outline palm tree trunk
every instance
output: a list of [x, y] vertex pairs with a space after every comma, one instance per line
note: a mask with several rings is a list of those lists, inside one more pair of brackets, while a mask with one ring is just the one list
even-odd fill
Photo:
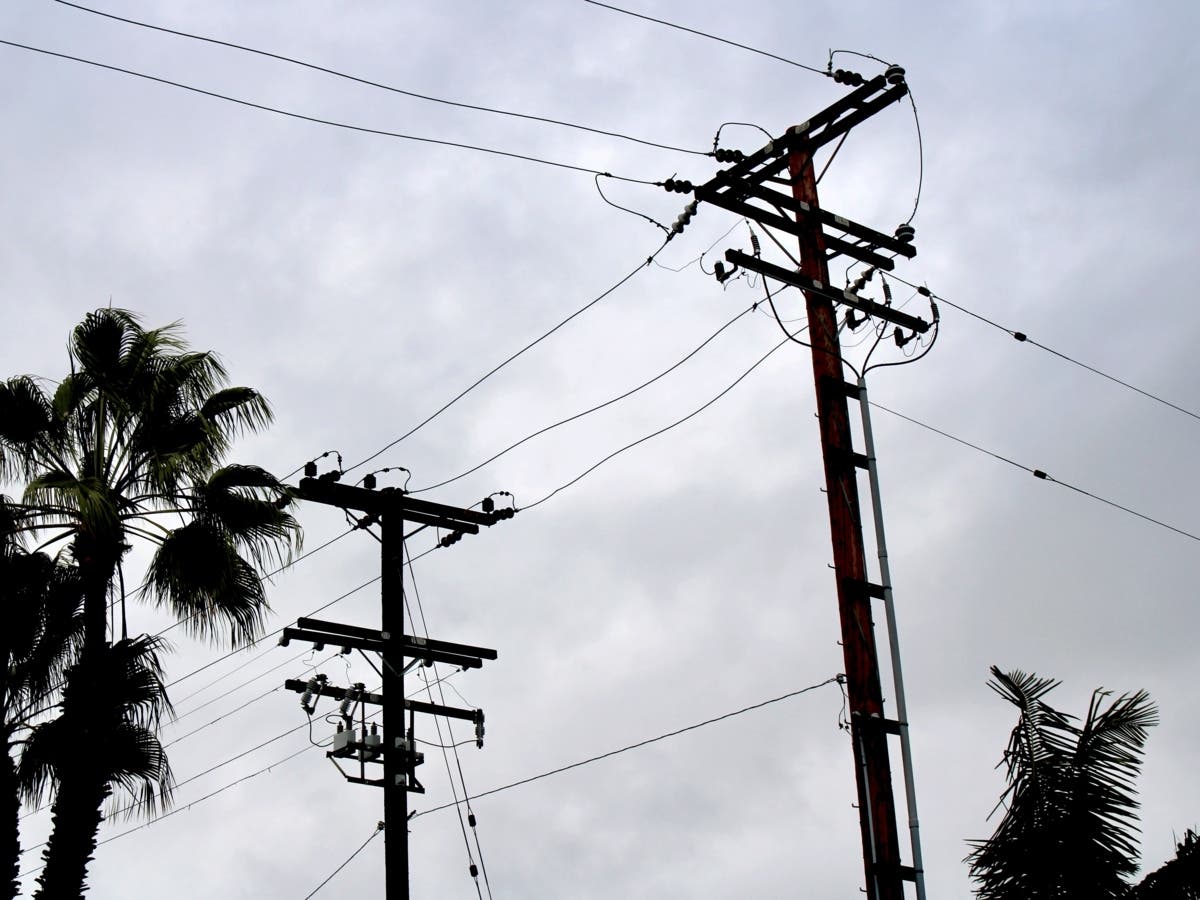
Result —
[[17, 896], [19, 888], [20, 854], [19, 825], [21, 805], [18, 790], [15, 761], [12, 756], [12, 747], [10, 739], [6, 733], [4, 744], [4, 758], [0, 765], [0, 796], [5, 804], [3, 834], [0, 838], [0, 852], [3, 856], [8, 873], [0, 890], [0, 896], [8, 900]]
[[87, 869], [96, 848], [103, 803], [111, 791], [103, 772], [86, 762], [87, 749], [93, 739], [90, 726], [91, 691], [100, 686], [90, 685], [91, 673], [98, 668], [95, 663], [107, 648], [108, 587], [118, 554], [99, 555], [93, 542], [77, 541], [75, 551], [84, 579], [84, 639], [78, 663], [66, 672], [61, 716], [80, 726], [72, 735], [80, 761], [57, 771], [57, 784], [52, 813], [52, 830], [43, 854], [44, 868], [38, 879], [39, 887], [34, 900], [66, 900], [80, 897], [84, 894]]
[[102, 817], [101, 811], [103, 803], [110, 791], [101, 774], [86, 764], [71, 767], [70, 778], [65, 771], [60, 777], [52, 811], [53, 829], [43, 854], [44, 868], [38, 879], [39, 888], [33, 900], [72, 900], [83, 896], [87, 871], [97, 845], [97, 834]]

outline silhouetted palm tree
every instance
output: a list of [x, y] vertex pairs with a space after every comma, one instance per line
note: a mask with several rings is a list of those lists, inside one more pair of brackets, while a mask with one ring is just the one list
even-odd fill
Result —
[[42, 857], [47, 864], [38, 878], [40, 898], [80, 897], [96, 842], [104, 801], [114, 793], [114, 812], [154, 811], [170, 801], [172, 779], [170, 767], [156, 734], [160, 718], [171, 711], [165, 691], [157, 652], [162, 645], [159, 638], [145, 637], [124, 639], [88, 654], [67, 672], [61, 715], [33, 728], [22, 753], [19, 775], [27, 802], [38, 804], [52, 784], [57, 792], [52, 814], [53, 828]]
[[[267, 606], [260, 573], [266, 565], [285, 561], [299, 545], [299, 527], [286, 510], [290, 500], [282, 484], [266, 471], [251, 466], [221, 466], [236, 435], [265, 426], [272, 418], [266, 400], [248, 387], [226, 387], [227, 373], [213, 353], [187, 352], [177, 325], [145, 330], [133, 314], [120, 309], [101, 309], [86, 316], [73, 332], [69, 345], [71, 372], [48, 395], [36, 379], [24, 375], [0, 384], [0, 479], [27, 481], [23, 502], [31, 518], [19, 527], [48, 536], [47, 544], [65, 540], [80, 576], [84, 603], [84, 637], [78, 664], [71, 669], [62, 704], [62, 727], [52, 731], [78, 748], [81, 735], [68, 730], [112, 724], [117, 718], [90, 719], [88, 709], [74, 706], [94, 701], [91, 685], [76, 684], [80, 678], [118, 671], [108, 640], [118, 629], [109, 612], [119, 612], [121, 638], [126, 638], [123, 559], [137, 537], [156, 545], [141, 596], [171, 609], [188, 631], [212, 638], [228, 627], [235, 647], [258, 636]], [[103, 766], [67, 765], [48, 778], [55, 788], [55, 832], [93, 822], [109, 787]], [[88, 859], [77, 856], [86, 841], [51, 838], [43, 885], [53, 883], [66, 893], [52, 896], [78, 896]], [[140, 646], [142, 661], [155, 672], [154, 643]]]
[[1003, 759], [1009, 786], [999, 801], [1007, 810], [990, 840], [972, 842], [976, 849], [967, 857], [979, 896], [987, 900], [1103, 900], [1128, 896], [1127, 878], [1137, 872], [1137, 804], [1134, 787], [1149, 727], [1157, 723], [1157, 711], [1143, 690], [1108, 701], [1109, 692], [1096, 690], [1082, 722], [1049, 706], [1043, 699], [1059, 682], [1018, 671], [1005, 673], [992, 666], [990, 687], [1018, 708], [1020, 714]]
[[28, 553], [14, 537], [23, 512], [0, 495], [0, 605], [5, 621], [0, 631], [0, 725], [4, 746], [4, 758], [0, 765], [0, 797], [5, 805], [0, 850], [7, 871], [0, 896], [8, 898], [17, 896], [20, 852], [19, 829], [20, 805], [16, 767], [13, 752], [20, 735], [27, 733], [34, 718], [53, 700], [54, 689], [81, 636], [81, 592], [76, 570], [42, 553]]

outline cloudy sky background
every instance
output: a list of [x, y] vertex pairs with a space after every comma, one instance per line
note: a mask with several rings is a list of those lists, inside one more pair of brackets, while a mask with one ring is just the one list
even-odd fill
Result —
[[[181, 319], [194, 346], [219, 350], [237, 382], [260, 388], [275, 404], [276, 427], [241, 443], [237, 457], [286, 474], [331, 447], [351, 466], [406, 432], [502, 360], [645, 262], [662, 241], [654, 225], [603, 203], [587, 173], [306, 123], [99, 69], [0, 46], [3, 372], [62, 377], [67, 333], [86, 311], [112, 301], [157, 325]], [[431, 636], [498, 648], [500, 660], [448, 680], [447, 702], [486, 710], [487, 745], [459, 749], [468, 789], [474, 794], [826, 680], [842, 668], [808, 351], [789, 344], [698, 417], [618, 457], [537, 508], [413, 565]], [[875, 5], [643, 2], [635, 9], [824, 68], [830, 48], [861, 50], [904, 65], [920, 111], [925, 159], [915, 258], [896, 273], [997, 322], [1195, 410], [1196, 107], [1195, 4], [1059, 3]], [[965, 839], [987, 837], [1012, 711], [985, 688], [989, 664], [1060, 677], [1059, 704], [1082, 713], [1092, 688], [1149, 689], [1161, 709], [1141, 780], [1145, 863], [1157, 867], [1200, 813], [1194, 776], [1197, 543], [878, 411], [875, 426], [907, 686], [930, 898], [966, 897]], [[718, 724], [475, 802], [479, 841], [494, 897], [852, 897], [862, 883], [852, 766], [837, 687], [829, 686]], [[157, 3], [108, 0], [105, 11], [289, 55], [419, 93], [561, 119], [700, 151], [723, 122], [753, 123], [776, 134], [834, 101], [845, 89], [808, 71], [584, 3]], [[941, 339], [923, 361], [872, 373], [873, 400], [1193, 534], [1200, 532], [1193, 458], [1200, 423], [944, 306]], [[624, 286], [369, 465], [409, 467], [418, 488], [455, 476], [535, 430], [615, 396], [665, 370], [762, 296], [762, 285], [719, 285], [693, 261], [749, 242], [735, 215], [702, 207], [691, 226]], [[94, 898], [304, 897], [370, 835], [383, 810], [378, 790], [346, 784], [314, 748], [300, 729], [178, 788], [175, 815], [102, 846], [89, 877]], [[0, 11], [0, 38], [116, 65], [309, 116], [519, 153], [649, 181], [711, 178], [713, 160], [573, 130], [431, 104], [258, 57], [106, 20], [47, 0], [17, 0]], [[781, 340], [777, 325], [761, 312], [745, 315], [685, 365], [638, 395], [534, 440], [469, 476], [423, 496], [463, 506], [501, 489], [528, 506], [614, 451], [707, 403]], [[180, 718], [165, 734], [180, 782], [304, 723], [296, 695], [272, 688], [324, 661], [266, 641], [172, 687]], [[823, 206], [886, 232], [910, 215], [920, 168], [911, 108], [897, 104], [853, 132], [821, 185]], [[375, 577], [379, 545], [360, 531], [273, 580], [274, 629]], [[412, 821], [413, 896], [475, 897], [458, 818], [448, 809]], [[373, 841], [324, 894], [382, 896], [383, 840]], [[609, 199], [669, 223], [686, 199], [649, 186], [606, 181]], [[177, 680], [226, 652], [174, 632], [169, 674]], [[374, 584], [333, 605], [323, 616], [369, 627], [379, 620]], [[428, 747], [418, 811], [451, 799], [441, 753]], [[302, 508], [308, 550], [346, 530], [336, 510]], [[319, 665], [335, 683], [375, 677], [360, 660]], [[734, 125], [722, 145], [756, 150], [762, 132]], [[170, 620], [139, 607], [130, 627], [155, 632]], [[45, 839], [44, 813], [24, 820], [26, 847]], [[803, 315], [794, 291], [779, 298], [785, 319]], [[102, 838], [138, 824], [112, 820]], [[438, 740], [430, 718], [417, 736]]]

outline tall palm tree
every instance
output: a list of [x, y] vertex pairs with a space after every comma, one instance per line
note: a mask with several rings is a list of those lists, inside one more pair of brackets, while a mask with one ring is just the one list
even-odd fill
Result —
[[0, 832], [0, 853], [8, 873], [0, 889], [0, 897], [11, 898], [17, 896], [20, 849], [19, 830], [20, 802], [14, 749], [50, 701], [81, 634], [81, 592], [76, 570], [42, 553], [29, 553], [14, 537], [23, 512], [0, 495], [0, 604], [4, 617], [4, 627], [0, 631], [0, 735], [3, 741], [4, 758], [0, 763], [0, 801], [6, 805]]
[[1149, 728], [1157, 723], [1157, 711], [1144, 690], [1111, 699], [1109, 691], [1095, 691], [1083, 722], [1053, 708], [1043, 699], [1059, 682], [1018, 671], [1006, 673], [992, 666], [990, 687], [1018, 708], [1020, 714], [1003, 758], [1008, 784], [999, 804], [1007, 810], [990, 840], [972, 842], [975, 849], [967, 858], [979, 897], [989, 900], [1101, 900], [1126, 897], [1130, 888], [1126, 879], [1137, 871], [1137, 805], [1134, 786]]
[[[63, 734], [69, 728], [97, 728], [112, 719], [92, 721], [83, 705], [95, 701], [87, 686], [70, 683], [118, 669], [110, 651], [110, 636], [127, 638], [123, 560], [137, 538], [155, 547], [139, 596], [173, 612], [187, 631], [212, 639], [227, 631], [236, 647], [258, 636], [267, 607], [261, 572], [267, 565], [285, 562], [299, 546], [300, 529], [286, 509], [291, 501], [282, 483], [257, 466], [222, 465], [237, 435], [269, 424], [270, 407], [254, 389], [228, 386], [227, 372], [213, 353], [187, 351], [178, 324], [147, 330], [130, 311], [103, 308], [87, 315], [74, 330], [69, 343], [70, 373], [48, 393], [38, 379], [20, 375], [0, 384], [0, 480], [27, 482], [23, 500], [29, 515], [17, 530], [37, 532], [47, 546], [63, 541], [78, 570], [83, 598], [84, 635], [78, 663], [70, 670], [62, 704]], [[112, 778], [98, 767], [67, 765], [53, 778], [55, 830], [99, 821], [99, 810]], [[53, 841], [42, 885], [54, 883], [74, 897], [82, 891], [87, 859], [78, 857], [85, 841]], [[142, 646], [147, 665], [158, 647]], [[59, 877], [53, 870], [61, 866], [71, 877]]]

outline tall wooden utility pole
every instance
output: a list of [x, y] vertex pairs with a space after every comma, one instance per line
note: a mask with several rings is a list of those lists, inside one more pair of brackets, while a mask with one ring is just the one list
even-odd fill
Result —
[[[735, 266], [804, 290], [831, 529], [867, 891], [870, 900], [904, 900], [904, 881], [916, 882], [919, 896], [923, 893], [923, 881], [913, 866], [902, 866], [889, 759], [888, 734], [901, 735], [901, 722], [885, 718], [878, 656], [872, 616], [872, 599], [888, 596], [884, 586], [868, 580], [856, 469], [868, 469], [869, 458], [854, 450], [847, 399], [859, 397], [860, 387], [846, 381], [838, 335], [836, 303], [921, 334], [931, 327], [925, 321], [830, 284], [828, 259], [839, 254], [875, 269], [892, 270], [895, 256], [913, 257], [912, 228], [904, 225], [891, 237], [819, 208], [812, 154], [908, 93], [903, 70], [894, 66], [870, 81], [851, 75], [860, 87], [748, 157], [719, 150], [737, 162], [694, 190], [696, 201], [717, 205], [770, 228], [793, 235], [800, 245], [799, 271], [768, 263], [757, 252], [727, 251], [724, 258]], [[667, 190], [691, 191], [691, 184], [671, 181]], [[731, 275], [722, 265], [717, 270], [718, 280]], [[790, 185], [790, 195], [774, 188], [774, 184]], [[920, 858], [913, 827], [914, 859]]]
[[[880, 671], [874, 632], [853, 445], [836, 315], [832, 301], [824, 294], [806, 290], [807, 315], [827, 492], [852, 736], [869, 895], [876, 900], [903, 900], [899, 848], [884, 715]], [[798, 221], [801, 273], [828, 286], [829, 274], [821, 223], [811, 219]], [[819, 209], [811, 151], [801, 147], [790, 152], [788, 162], [795, 200]]]

